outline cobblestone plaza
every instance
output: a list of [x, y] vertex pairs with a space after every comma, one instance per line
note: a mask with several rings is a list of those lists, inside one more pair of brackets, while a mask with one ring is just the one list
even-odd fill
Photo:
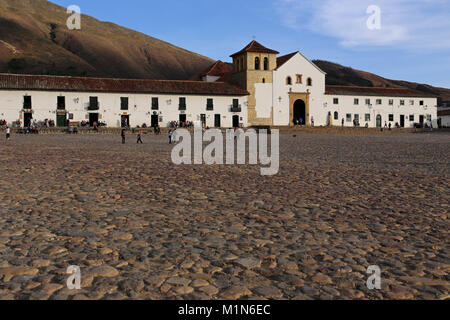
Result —
[[[410, 133], [388, 135], [357, 135], [321, 134], [280, 135], [280, 172], [272, 177], [260, 176], [260, 166], [175, 166], [171, 161], [171, 149], [165, 136], [144, 136], [144, 145], [136, 145], [132, 138], [123, 146], [118, 135], [68, 135], [14, 136], [0, 148], [0, 299], [321, 299], [449, 299], [450, 260], [449, 241], [450, 133]], [[368, 290], [367, 285], [367, 267], [377, 265], [381, 268], [382, 290]], [[66, 269], [73, 264], [81, 268], [81, 290], [68, 290]]]

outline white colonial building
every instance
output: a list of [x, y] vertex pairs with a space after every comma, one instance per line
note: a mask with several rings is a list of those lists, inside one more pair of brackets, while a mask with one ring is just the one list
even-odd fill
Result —
[[84, 121], [92, 125], [96, 122], [104, 122], [110, 127], [120, 127], [124, 125], [135, 127], [145, 124], [149, 127], [154, 126], [167, 127], [173, 122], [198, 122], [211, 127], [223, 127], [244, 126], [248, 123], [245, 105], [248, 93], [244, 90], [227, 83], [217, 82], [173, 81], [110, 79], [20, 75], [0, 74], [0, 119], [6, 120], [10, 124], [20, 122], [22, 126], [28, 126], [32, 118], [34, 121], [54, 120], [57, 127], [64, 127], [70, 122], [73, 126]]
[[[437, 98], [423, 93], [405, 88], [385, 88], [330, 86], [326, 86], [326, 74], [300, 52], [296, 52], [277, 58], [278, 52], [267, 48], [255, 41], [253, 41], [239, 52], [232, 55], [234, 65], [229, 67], [232, 74], [231, 82], [245, 89], [250, 93], [248, 107], [249, 125], [291, 126], [296, 124], [322, 126], [333, 125], [379, 127], [387, 125], [410, 128], [417, 124], [433, 123], [435, 127], [437, 120]], [[214, 75], [213, 69], [209, 76]]]
[[420, 92], [404, 88], [387, 88], [326, 86], [326, 74], [300, 52], [277, 57], [278, 53], [253, 41], [242, 50], [232, 55], [233, 63], [229, 64], [218, 61], [204, 72], [186, 81], [134, 80], [0, 74], [0, 118], [10, 123], [19, 122], [25, 126], [33, 119], [39, 121], [51, 119], [59, 126], [84, 122], [106, 122], [109, 127], [120, 127], [124, 122], [133, 127], [145, 125], [167, 127], [174, 121], [182, 123], [186, 121], [200, 123], [207, 127], [288, 126], [294, 125], [383, 127], [387, 125], [410, 128], [417, 124], [433, 123], [437, 127], [437, 98]]

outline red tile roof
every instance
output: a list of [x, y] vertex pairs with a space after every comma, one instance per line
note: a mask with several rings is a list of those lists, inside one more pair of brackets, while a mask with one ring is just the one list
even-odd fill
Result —
[[232, 78], [232, 74], [233, 68], [232, 64], [222, 62], [221, 60], [217, 61], [207, 69], [204, 71], [192, 77], [190, 80], [197, 81], [202, 81], [204, 76], [215, 76], [220, 78], [216, 81], [223, 82], [231, 82]]
[[450, 109], [445, 109], [447, 110], [438, 110], [438, 115], [439, 117], [444, 116], [450, 116]]
[[377, 96], [400, 97], [409, 97], [436, 98], [438, 97], [422, 92], [413, 90], [406, 88], [393, 88], [371, 87], [342, 86], [337, 86], [327, 85], [325, 94], [330, 95], [344, 95], [367, 96]]
[[234, 57], [242, 54], [248, 52], [266, 53], [271, 54], [278, 54], [280, 53], [274, 50], [270, 49], [269, 49], [265, 47], [256, 41], [253, 40], [252, 42], [248, 44], [245, 48], [238, 52], [230, 56], [233, 57]]
[[0, 74], [0, 90], [32, 90], [55, 91], [99, 92], [122, 93], [138, 93], [161, 94], [222, 95], [231, 95], [240, 96], [249, 94], [247, 91], [228, 83], [220, 82], [187, 81], [169, 80], [147, 80], [125, 79], [101, 78], [90, 78], [59, 76], [44, 76], [26, 75]]
[[299, 52], [293, 52], [295, 53], [288, 54], [277, 58], [277, 68], [281, 67], [283, 64], [290, 60], [293, 56], [297, 54]]

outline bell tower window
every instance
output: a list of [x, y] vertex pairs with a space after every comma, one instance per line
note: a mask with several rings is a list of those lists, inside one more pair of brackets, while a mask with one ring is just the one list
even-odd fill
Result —
[[269, 68], [269, 61], [267, 57], [265, 57], [264, 60], [264, 70], [268, 70]]
[[261, 58], [257, 57], [255, 59], [255, 70], [260, 70], [260, 59]]

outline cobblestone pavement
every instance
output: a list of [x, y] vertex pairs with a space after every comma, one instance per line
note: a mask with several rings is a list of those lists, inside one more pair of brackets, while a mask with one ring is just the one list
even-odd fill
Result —
[[[259, 166], [174, 166], [170, 159], [171, 148], [165, 136], [144, 138], [145, 145], [136, 145], [133, 138], [126, 145], [121, 145], [119, 136], [16, 136], [7, 144], [1, 140], [0, 160], [0, 299], [361, 299], [449, 299], [450, 277], [449, 224], [448, 219], [450, 191], [450, 134], [403, 134], [391, 136], [281, 135], [281, 173], [272, 177], [261, 177]], [[71, 291], [66, 287], [67, 269], [71, 264], [81, 267], [82, 289]], [[366, 287], [369, 265], [379, 265], [382, 273], [382, 289], [371, 291]]]

